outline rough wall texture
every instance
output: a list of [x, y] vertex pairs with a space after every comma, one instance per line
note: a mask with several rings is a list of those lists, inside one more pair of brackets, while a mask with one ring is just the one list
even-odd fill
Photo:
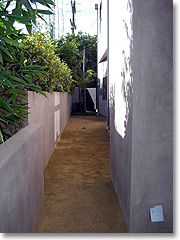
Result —
[[[132, 3], [127, 0], [117, 2], [115, 1], [109, 1], [110, 6], [109, 8], [110, 14], [109, 45], [109, 80], [110, 84], [109, 88], [110, 104], [110, 172], [113, 183], [122, 209], [127, 226], [129, 226], [130, 217], [130, 196], [131, 192], [130, 185], [131, 166], [132, 138], [132, 83], [132, 44], [133, 33], [132, 30]], [[118, 25], [118, 31], [114, 31], [113, 25]], [[121, 9], [121, 15], [119, 12]]]
[[[133, 101], [133, 136], [132, 159], [131, 200], [131, 221], [130, 228], [132, 232], [171, 232], [173, 229], [173, 140], [173, 44], [173, 12], [171, 0], [139, 0], [134, 2], [134, 16], [133, 20], [134, 24], [134, 41], [133, 90], [134, 94]], [[152, 223], [149, 219], [149, 208], [160, 204], [163, 206], [165, 222]]]
[[9, 139], [5, 143], [0, 145], [0, 227], [0, 231], [3, 233], [23, 233], [34, 232], [34, 228], [38, 217], [43, 198], [44, 190], [44, 169], [47, 164], [51, 154], [67, 122], [71, 112], [71, 97], [66, 93], [59, 93], [47, 94], [48, 99], [34, 92], [28, 92], [28, 100], [30, 108], [29, 121], [29, 125]]
[[0, 208], [0, 233], [26, 233], [33, 232], [39, 213], [43, 198], [44, 190], [44, 180], [43, 173], [44, 169], [43, 164], [43, 130], [41, 125], [37, 124], [31, 124], [6, 141], [6, 144], [1, 144], [0, 147]]
[[28, 117], [28, 123], [38, 123], [43, 124], [43, 132], [44, 148], [43, 146], [44, 152], [44, 168], [45, 168], [54, 149], [54, 148], [58, 141], [66, 124], [71, 113], [71, 96], [67, 94], [69, 93], [64, 93], [54, 92], [53, 94], [47, 93], [46, 92], [48, 99], [41, 95], [34, 92], [29, 91], [28, 94], [28, 101], [30, 109], [30, 113]]
[[103, 116], [107, 117], [108, 115], [108, 104], [106, 100], [102, 100], [102, 96], [100, 96], [99, 99], [99, 113]]
[[[113, 182], [128, 228], [130, 232], [173, 232], [173, 123], [173, 55], [172, 23], [173, 21], [172, 0], [125, 0], [115, 4], [115, 1], [109, 1], [110, 20], [109, 41], [110, 46], [109, 55], [110, 103], [110, 129], [111, 133], [110, 154], [110, 171]], [[151, 222], [150, 215], [150, 208], [157, 205], [162, 205], [164, 214], [164, 222]], [[112, 27], [118, 21], [118, 31], [113, 32]], [[119, 15], [118, 19], [115, 16]]]

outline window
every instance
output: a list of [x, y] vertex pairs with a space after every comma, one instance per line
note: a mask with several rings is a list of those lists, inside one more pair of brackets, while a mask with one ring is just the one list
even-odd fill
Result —
[[104, 77], [103, 80], [102, 93], [102, 100], [107, 100], [107, 77]]

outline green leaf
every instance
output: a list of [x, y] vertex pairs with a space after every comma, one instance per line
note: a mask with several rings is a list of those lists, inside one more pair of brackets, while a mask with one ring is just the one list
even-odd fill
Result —
[[32, 22], [36, 25], [36, 10], [32, 9], [34, 10], [28, 10], [28, 13], [31, 18]]
[[32, 25], [31, 22], [31, 18], [30, 17], [26, 17], [22, 16], [11, 15], [10, 17], [9, 15], [9, 19], [13, 20], [14, 21], [28, 25]]
[[0, 19], [7, 28], [7, 29], [11, 31], [15, 30], [15, 28], [7, 21], [2, 18]]
[[54, 13], [49, 10], [37, 10], [38, 13], [42, 14], [46, 14], [49, 15]]
[[4, 102], [4, 100], [0, 98], [0, 106], [6, 109], [11, 113], [15, 115], [17, 114], [12, 110], [12, 109], [6, 102], [5, 100]]
[[29, 34], [31, 34], [32, 30], [32, 25], [26, 25], [26, 28]]
[[31, 5], [28, 0], [21, 0], [22, 4], [29, 10], [33, 10], [32, 9]]
[[16, 0], [16, 7], [13, 11], [13, 14], [19, 16], [21, 15], [22, 9], [22, 5], [21, 0]]
[[15, 87], [13, 83], [13, 81], [9, 80], [6, 79], [4, 83], [4, 85], [9, 87], [15, 89]]
[[21, 52], [20, 64], [20, 68], [24, 67], [23, 66], [24, 60], [24, 52], [22, 50]]
[[47, 98], [48, 98], [45, 93], [40, 90], [41, 88], [37, 86], [33, 85], [35, 86], [31, 86], [29, 87], [30, 89], [35, 91], [39, 93]]
[[0, 11], [0, 16], [5, 16], [7, 13], [7, 11]]
[[24, 69], [31, 69], [42, 70], [46, 68], [38, 65], [27, 65], [29, 66], [25, 66]]
[[0, 121], [4, 123], [7, 123], [7, 121], [1, 117], [0, 116]]
[[56, 3], [51, 0], [45, 0], [46, 2], [52, 5], [56, 5], [54, 4]]
[[51, 74], [45, 71], [38, 71], [26, 69], [24, 69], [20, 71], [23, 72], [31, 74], [47, 74], [45, 75]]
[[28, 83], [23, 80], [12, 75], [7, 76], [16, 82], [19, 83], [23, 85], [26, 85]]
[[[34, 0], [34, 2], [38, 2], [45, 6], [46, 6], [51, 9], [50, 5], [46, 3], [49, 1], [43, 0]], [[52, 5], [54, 5], [53, 3]]]
[[0, 36], [0, 39], [6, 42], [7, 43], [20, 48], [25, 48], [27, 47], [17, 41], [13, 40], [9, 38], [3, 37]]
[[0, 62], [3, 63], [3, 58], [1, 52], [0, 55]]
[[17, 34], [21, 32], [21, 30], [12, 30], [14, 31], [9, 31], [3, 34], [1, 34], [2, 38], [4, 36], [8, 36], [12, 34]]
[[11, 54], [1, 45], [0, 44], [0, 49], [7, 55], [11, 58], [12, 58]]
[[4, 143], [3, 133], [2, 132], [0, 128], [0, 141]]

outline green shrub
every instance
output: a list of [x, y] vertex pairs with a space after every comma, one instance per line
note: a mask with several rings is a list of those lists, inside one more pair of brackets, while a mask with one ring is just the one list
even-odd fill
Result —
[[25, 39], [25, 35], [21, 34], [21, 30], [17, 30], [14, 26], [14, 22], [18, 22], [24, 24], [28, 32], [31, 33], [32, 25], [36, 23], [36, 16], [42, 14], [52, 14], [51, 10], [37, 10], [37, 3], [41, 3], [38, 6], [42, 6], [51, 9], [51, 6], [54, 5], [54, 1], [50, 0], [45, 0], [41, 1], [37, 0], [9, 0], [0, 2], [0, 143], [5, 141], [9, 137], [9, 133], [14, 134], [16, 130], [23, 121], [25, 121], [28, 113], [28, 108], [26, 102], [27, 90], [32, 90], [42, 94], [42, 95], [47, 96], [42, 92], [40, 87], [35, 85], [32, 80], [35, 76], [43, 81], [42, 75], [46, 74], [43, 67], [35, 65], [27, 65], [23, 50], [25, 47], [22, 43], [23, 39]]
[[26, 65], [27, 64], [28, 65], [37, 64], [41, 66], [45, 67], [45, 71], [49, 73], [48, 75], [46, 74], [43, 75], [43, 79], [39, 80], [40, 79], [34, 76], [33, 80], [34, 81], [32, 82], [41, 87], [43, 91], [47, 91], [50, 92], [54, 91], [67, 92], [71, 92], [72, 89], [74, 85], [74, 81], [72, 78], [71, 70], [65, 62], [61, 61], [59, 57], [55, 54], [55, 49], [56, 47], [53, 40], [45, 36], [47, 35], [40, 32], [37, 34], [32, 34], [25, 42], [26, 47], [25, 51], [25, 55], [27, 59]]

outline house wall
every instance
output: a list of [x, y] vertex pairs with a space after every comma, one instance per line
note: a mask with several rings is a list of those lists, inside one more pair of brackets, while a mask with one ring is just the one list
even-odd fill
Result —
[[[99, 62], [105, 52], [107, 48], [107, 1], [101, 0], [99, 0], [98, 3], [98, 8], [99, 6], [98, 13], [98, 62]], [[102, 1], [101, 18], [101, 23], [100, 20], [100, 5]]]
[[43, 130], [44, 148], [43, 146], [44, 152], [44, 168], [45, 168], [54, 149], [59, 139], [66, 124], [71, 113], [72, 107], [72, 102], [71, 97], [72, 96], [67, 93], [63, 93], [55, 92], [53, 94], [47, 93], [46, 94], [48, 98], [46, 98], [43, 96], [34, 92], [29, 91], [28, 94], [28, 106], [30, 107], [28, 119], [28, 123], [36, 123], [43, 124]]
[[100, 84], [99, 99], [99, 113], [104, 116], [107, 117], [108, 113], [108, 109], [107, 100], [103, 100], [102, 95], [103, 89], [102, 91], [103, 85], [103, 78], [106, 77], [107, 77], [107, 61], [105, 62], [99, 63], [98, 68], [98, 77], [100, 80]]
[[[132, 91], [132, 69], [133, 65], [132, 56], [132, 41], [133, 37], [132, 24], [132, 3], [127, 0], [122, 1], [109, 1], [109, 26], [110, 24], [109, 33], [109, 85], [110, 107], [110, 173], [120, 204], [127, 226], [130, 224], [130, 213], [131, 177], [131, 163], [132, 155], [131, 157], [132, 147], [132, 98], [133, 100]], [[116, 24], [116, 31], [114, 31], [114, 27]]]
[[0, 233], [29, 233], [34, 231], [35, 225], [38, 218], [43, 198], [44, 190], [44, 180], [43, 173], [44, 169], [43, 162], [43, 130], [42, 125], [36, 124], [30, 124], [5, 142], [7, 143], [0, 145], [0, 193]]
[[[102, 97], [103, 79], [103, 78], [107, 76], [107, 61], [99, 63], [99, 62], [107, 49], [107, 1], [103, 1], [100, 0], [98, 4], [99, 8], [98, 23], [98, 63], [98, 70], [99, 88], [99, 113], [104, 116], [107, 117], [108, 113], [108, 109], [107, 100], [103, 100]], [[102, 1], [101, 17], [101, 22], [100, 19], [100, 5]]]
[[[109, 32], [109, 70], [110, 92], [110, 172], [112, 179], [123, 213], [129, 232], [173, 232], [173, 75], [173, 68], [172, 64], [173, 60], [173, 32], [173, 21], [172, 0], [161, 0], [157, 1], [153, 0], [126, 0], [118, 2], [113, 0], [109, 2], [109, 23], [110, 27]], [[152, 222], [150, 216], [150, 208], [162, 204], [164, 216], [164, 221], [160, 222]], [[114, 32], [113, 28], [115, 25], [118, 26]]]
[[[145, 231], [152, 232], [173, 232], [173, 64], [173, 6], [171, 0], [150, 1], [146, 0], [139, 1], [134, 1], [134, 63], [133, 68], [134, 84], [133, 88], [134, 92], [133, 105], [133, 138], [134, 138], [132, 150], [132, 185], [131, 196], [132, 200], [131, 205], [131, 220], [130, 227], [131, 231], [136, 231], [141, 232]], [[160, 204], [163, 206], [165, 222], [151, 223], [148, 215], [149, 208]]]

